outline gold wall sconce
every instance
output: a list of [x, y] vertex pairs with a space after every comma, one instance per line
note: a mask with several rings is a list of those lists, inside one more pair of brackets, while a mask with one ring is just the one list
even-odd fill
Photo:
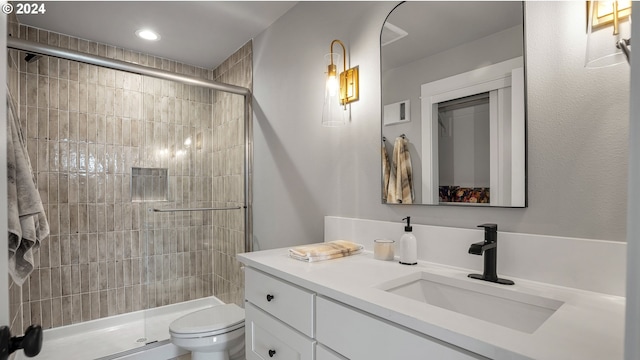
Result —
[[592, 18], [587, 20], [587, 21], [591, 20], [593, 29], [600, 28], [609, 25], [613, 25], [613, 35], [619, 34], [619, 22], [626, 19], [631, 15], [631, 1], [587, 1], [587, 13], [588, 15], [590, 6], [593, 6]]
[[[322, 125], [330, 127], [345, 125], [348, 118], [348, 111], [347, 104], [359, 100], [359, 86], [358, 67], [355, 67], [347, 69], [346, 53], [346, 49], [342, 41], [336, 39], [331, 42], [330, 47], [330, 53], [325, 56], [327, 64], [327, 75], [322, 118]], [[333, 53], [333, 47], [337, 42], [342, 48], [342, 56], [338, 53]], [[338, 76], [337, 66], [342, 60], [343, 70]]]
[[632, 1], [587, 1], [587, 40], [586, 59], [585, 66], [589, 68], [594, 68], [605, 67], [615, 65], [626, 61], [630, 62], [631, 28], [630, 24]]

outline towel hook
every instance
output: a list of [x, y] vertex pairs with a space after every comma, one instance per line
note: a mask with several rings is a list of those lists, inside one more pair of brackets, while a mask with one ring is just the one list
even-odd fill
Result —
[[405, 134], [401, 134], [400, 137], [402, 137], [404, 140], [406, 137], [406, 135]]

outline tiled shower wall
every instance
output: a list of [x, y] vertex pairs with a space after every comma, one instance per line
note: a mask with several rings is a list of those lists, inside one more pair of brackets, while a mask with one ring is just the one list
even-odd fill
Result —
[[[242, 118], [242, 96], [232, 96], [220, 102], [226, 113], [211, 107], [220, 97], [209, 90], [47, 57], [30, 64], [22, 60], [25, 54], [12, 51], [19, 68], [19, 84], [16, 98], [31, 160], [51, 228], [51, 235], [42, 245], [36, 257], [36, 269], [22, 288], [21, 306], [15, 306], [17, 333], [32, 322], [50, 328], [211, 295], [216, 291], [224, 301], [234, 300], [241, 283], [238, 279], [239, 267], [233, 257], [243, 237], [243, 211], [220, 212], [152, 213], [151, 208], [207, 207], [242, 203], [242, 155], [236, 154], [242, 146], [234, 136], [242, 132], [235, 118]], [[9, 33], [21, 38], [203, 78], [214, 78], [214, 72], [143, 54], [24, 26], [12, 22]], [[132, 202], [130, 183], [132, 167], [169, 169], [168, 202]], [[219, 75], [231, 74], [228, 68]]]

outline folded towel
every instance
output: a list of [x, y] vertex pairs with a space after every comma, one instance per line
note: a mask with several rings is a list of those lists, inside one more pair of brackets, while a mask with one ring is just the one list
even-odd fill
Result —
[[358, 254], [363, 250], [363, 246], [346, 240], [336, 240], [328, 242], [299, 246], [289, 249], [289, 256], [298, 260], [310, 262], [333, 259]]
[[387, 199], [387, 203], [393, 203], [412, 204], [414, 199], [414, 194], [412, 174], [412, 167], [409, 149], [408, 148], [408, 140], [403, 137], [397, 137], [394, 143], [393, 158], [393, 166], [392, 166]]
[[34, 266], [33, 252], [49, 234], [49, 227], [39, 193], [35, 183], [29, 158], [25, 146], [25, 142], [15, 108], [9, 94], [7, 94], [7, 131], [8, 215], [9, 272], [15, 283], [21, 286], [33, 270]]

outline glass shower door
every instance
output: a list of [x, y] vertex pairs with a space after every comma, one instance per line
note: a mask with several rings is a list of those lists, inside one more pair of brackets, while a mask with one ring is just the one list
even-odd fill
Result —
[[[145, 78], [143, 82], [143, 105], [145, 112], [139, 127], [144, 130], [137, 164], [140, 168], [139, 174], [146, 174], [149, 178], [141, 179], [132, 186], [132, 193], [138, 192], [144, 199], [139, 218], [144, 222], [142, 269], [144, 279], [142, 301], [145, 307], [145, 332], [148, 342], [168, 339], [168, 324], [177, 318], [200, 308], [225, 303], [234, 303], [244, 306], [244, 278], [236, 254], [245, 251], [245, 182], [247, 138], [245, 134], [245, 107], [244, 96], [161, 80]], [[234, 66], [241, 67], [243, 72], [230, 78], [224, 73], [214, 80], [227, 83], [246, 77], [250, 81], [250, 62], [238, 61]], [[251, 58], [250, 51], [245, 56]]]

